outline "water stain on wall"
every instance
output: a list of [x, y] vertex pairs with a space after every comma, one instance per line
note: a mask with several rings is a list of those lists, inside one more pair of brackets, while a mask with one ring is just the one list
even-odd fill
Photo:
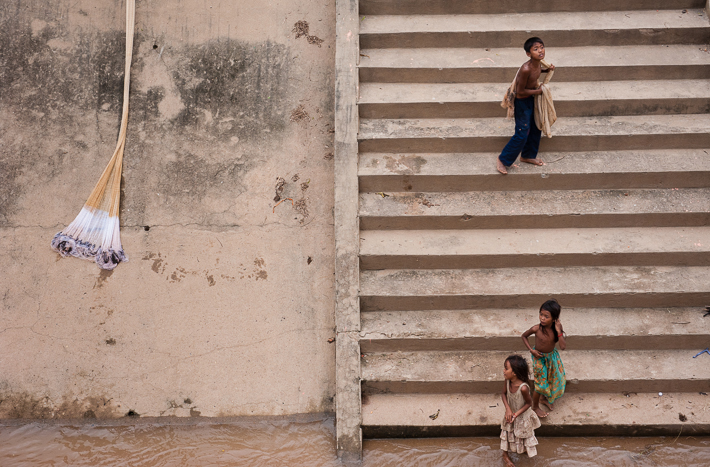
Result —
[[[237, 143], [278, 139], [288, 125], [288, 113], [292, 107], [289, 94], [289, 48], [269, 41], [256, 43], [225, 39], [197, 45], [180, 45], [157, 48], [156, 40], [137, 32], [135, 38], [128, 136], [124, 172], [130, 174], [121, 213], [123, 224], [141, 223], [154, 190], [196, 204], [210, 190], [236, 196], [245, 189], [239, 181], [256, 163], [254, 155], [231, 149]], [[111, 156], [97, 150], [99, 144], [109, 144], [118, 134], [123, 89], [125, 34], [122, 30], [104, 32], [88, 29], [67, 30], [64, 23], [31, 18], [6, 4], [0, 7], [0, 18], [5, 18], [0, 35], [0, 104], [13, 117], [2, 130], [25, 136], [45, 133], [54, 145], [79, 153], [69, 162], [103, 166]], [[16, 179], [22, 176], [22, 166], [31, 165], [35, 177], [70, 170], [71, 163], [45, 168], [58, 155], [49, 151], [42, 139], [25, 137], [22, 143], [0, 145], [0, 225], [9, 222], [18, 200], [29, 187]], [[85, 137], [79, 133], [89, 126], [99, 135]], [[149, 194], [138, 187], [157, 185]]]
[[24, 392], [15, 392], [4, 390], [0, 392], [0, 417], [14, 419], [57, 419], [80, 418], [99, 418], [104, 419], [115, 418], [123, 415], [120, 411], [121, 409], [112, 402], [112, 398], [91, 396], [81, 399], [77, 398], [71, 399], [65, 398], [60, 401], [55, 401], [48, 397], [40, 397]]
[[[4, 154], [0, 153], [0, 226], [4, 226], [9, 225], [9, 219], [16, 209], [16, 201], [23, 191], [22, 185], [18, 180], [24, 171], [24, 167], [21, 161], [12, 158]], [[0, 132], [0, 139], [2, 136], [2, 132]]]
[[288, 85], [289, 50], [284, 45], [268, 42], [252, 44], [234, 40], [221, 40], [186, 49], [177, 60], [173, 77], [185, 107], [176, 120], [180, 126], [192, 126], [205, 123], [204, 129], [214, 135], [224, 138], [238, 137], [241, 141], [260, 137], [267, 133], [281, 132], [285, 129]]

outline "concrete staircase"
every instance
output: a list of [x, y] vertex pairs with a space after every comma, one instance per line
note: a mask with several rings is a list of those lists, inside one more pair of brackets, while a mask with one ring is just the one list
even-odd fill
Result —
[[[497, 435], [504, 412], [500, 398], [504, 357], [517, 351], [527, 357], [519, 335], [537, 322], [537, 309], [544, 300], [555, 296], [564, 307], [561, 317], [568, 335], [568, 350], [562, 353], [568, 377], [567, 393], [538, 432], [543, 435], [647, 434], [710, 433], [710, 355], [692, 356], [710, 345], [710, 319], [701, 312], [710, 301], [710, 25], [703, 0], [601, 0], [594, 2], [550, 0], [544, 2], [445, 0], [360, 0], [358, 129], [360, 354], [363, 437]], [[546, 40], [547, 60], [558, 66], [551, 85], [559, 120], [541, 146], [542, 168], [524, 165], [501, 177], [495, 170], [495, 159], [513, 132], [498, 102], [526, 57], [521, 44], [535, 34]]]

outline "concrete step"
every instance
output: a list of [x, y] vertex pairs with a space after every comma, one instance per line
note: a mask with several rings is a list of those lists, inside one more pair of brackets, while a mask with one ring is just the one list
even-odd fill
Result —
[[[361, 82], [440, 82], [455, 82], [510, 83], [521, 65], [528, 59], [522, 46], [511, 48], [476, 48], [362, 49], [360, 54], [359, 73]], [[710, 56], [707, 45], [688, 44], [684, 45], [647, 45], [600, 47], [593, 46], [577, 47], [548, 47], [546, 59], [556, 66], [554, 82], [574, 81], [692, 79], [706, 79], [710, 74]]]
[[[509, 352], [527, 353], [520, 336], [525, 331], [537, 323], [537, 310], [533, 305], [526, 309], [443, 310], [374, 312], [363, 313], [361, 317], [360, 347], [362, 353], [429, 351], [472, 351], [497, 350]], [[578, 350], [601, 350], [686, 349], [694, 351], [693, 355], [710, 344], [710, 331], [707, 318], [703, 318], [704, 308], [570, 308], [564, 307], [561, 318], [568, 336], [567, 340], [569, 347]], [[534, 336], [529, 340], [533, 346]]]
[[359, 206], [360, 228], [364, 230], [403, 230], [504, 229], [536, 228], [540, 229], [610, 227], [684, 227], [710, 225], [710, 190], [706, 188], [682, 189], [573, 190], [553, 190], [529, 192], [517, 191], [481, 191], [442, 193], [361, 193]]
[[710, 226], [702, 227], [658, 227], [558, 229], [536, 229], [432, 230], [428, 231], [400, 230], [369, 230], [360, 232], [360, 270], [403, 269], [461, 269], [484, 268], [593, 266], [700, 266], [710, 264]]
[[[654, 81], [563, 82], [550, 84], [557, 114], [559, 118], [569, 117], [678, 114], [704, 114], [710, 112], [710, 80], [660, 80]], [[358, 104], [360, 118], [381, 119], [496, 117], [505, 116], [505, 110], [499, 105], [510, 83], [363, 83], [360, 88], [360, 98]]]
[[496, 2], [463, 0], [359, 0], [359, 15], [411, 15], [456, 14], [484, 14], [538, 12], [568, 12], [591, 11], [644, 10], [682, 9], [703, 8], [705, 4], [704, 0], [601, 0], [593, 2], [582, 2], [570, 0], [549, 0], [545, 2], [533, 2], [521, 3], [515, 0], [501, 0]]
[[606, 266], [602, 267], [575, 267], [557, 268], [547, 267], [440, 270], [365, 270], [360, 272], [360, 298], [362, 311], [383, 311], [506, 308], [526, 308], [554, 297], [567, 307], [701, 307], [710, 303], [710, 267], [636, 266]]
[[365, 49], [376, 48], [398, 48], [453, 47], [488, 48], [521, 47], [530, 36], [537, 36], [543, 39], [547, 47], [563, 46], [567, 47], [586, 46], [593, 44], [597, 46], [693, 44], [707, 44], [710, 39], [710, 27], [704, 9], [676, 10], [659, 10], [578, 12], [555, 12], [512, 14], [453, 15], [365, 15], [360, 24], [360, 47]]
[[[571, 117], [559, 119], [552, 128], [553, 138], [543, 138], [540, 145], [540, 151], [593, 151], [647, 149], [704, 149], [710, 147], [710, 114], [684, 114], [682, 115]], [[413, 152], [495, 152], [501, 150], [513, 134], [514, 121], [500, 118], [412, 119], [361, 119], [358, 136], [360, 152], [386, 152], [390, 153]]]
[[421, 192], [510, 191], [540, 190], [640, 188], [683, 188], [710, 187], [710, 149], [690, 150], [645, 150], [590, 152], [546, 152], [538, 155], [548, 164], [541, 168], [528, 164], [522, 164], [509, 170], [509, 175], [502, 178], [495, 168], [495, 161], [499, 153], [441, 153], [407, 154], [365, 153], [359, 155], [359, 188], [361, 192], [394, 192], [398, 191]]
[[[692, 358], [699, 351], [687, 349], [675, 350], [666, 349], [661, 352], [654, 350], [568, 350], [560, 352], [567, 379], [566, 393], [655, 392], [710, 392], [710, 359]], [[361, 360], [363, 394], [391, 393], [408, 394], [463, 394], [500, 393], [504, 383], [502, 371], [504, 361], [513, 351], [423, 351], [415, 352], [373, 353], [365, 355]], [[525, 358], [530, 362], [528, 353]]]
[[[710, 411], [706, 410], [710, 400], [708, 394], [663, 392], [663, 396], [649, 390], [645, 392], [609, 393], [568, 393], [557, 402], [555, 410], [542, 420], [542, 426], [535, 430], [537, 436], [636, 436], [692, 434], [707, 434], [710, 430]], [[363, 436], [367, 438], [412, 437], [488, 436], [500, 436], [500, 424], [504, 416], [504, 408], [500, 394], [502, 388], [491, 394], [374, 394], [362, 398], [362, 424]], [[433, 420], [429, 417], [438, 411], [439, 415]]]

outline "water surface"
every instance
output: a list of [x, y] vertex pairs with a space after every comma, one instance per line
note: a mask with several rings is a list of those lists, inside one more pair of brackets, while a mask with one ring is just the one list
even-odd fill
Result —
[[[26, 466], [39, 467], [125, 466], [138, 467], [177, 466], [271, 466], [296, 467], [305, 466], [334, 467], [342, 466], [335, 456], [334, 420], [328, 417], [312, 416], [289, 418], [203, 420], [187, 419], [134, 420], [130, 419], [98, 423], [74, 422], [32, 422], [28, 423], [0, 422], [0, 467]], [[550, 466], [571, 467], [622, 466], [710, 466], [710, 437], [689, 437], [680, 435], [676, 437], [632, 438], [539, 438], [538, 457], [532, 459], [518, 458], [517, 466]], [[502, 465], [498, 438], [436, 438], [432, 439], [365, 440], [363, 467], [410, 466], [453, 467]]]

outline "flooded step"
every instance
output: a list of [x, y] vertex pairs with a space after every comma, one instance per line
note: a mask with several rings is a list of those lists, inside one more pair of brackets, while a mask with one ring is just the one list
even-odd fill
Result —
[[[710, 114], [684, 114], [680, 115], [568, 117], [559, 119], [552, 128], [553, 138], [543, 138], [540, 144], [540, 151], [602, 151], [644, 149], [702, 149], [710, 147]], [[414, 152], [493, 152], [501, 150], [513, 134], [513, 121], [501, 118], [414, 119], [360, 119], [358, 139], [360, 152], [384, 152], [391, 153]]]
[[521, 3], [515, 0], [502, 0], [494, 2], [490, 2], [463, 0], [359, 0], [359, 15], [406, 15], [449, 14], [484, 14], [538, 12], [568, 12], [591, 11], [646, 10], [651, 10], [703, 8], [706, 3], [702, 0], [602, 0], [594, 2], [580, 2], [572, 0], [551, 0], [544, 2], [533, 2]]
[[399, 192], [361, 193], [359, 206], [360, 228], [364, 230], [419, 230], [560, 228], [625, 227], [674, 227], [705, 226], [710, 224], [710, 188], [686, 188], [682, 189], [571, 190], [554, 190], [529, 192], [517, 191], [483, 191], [436, 193], [407, 193]]
[[596, 266], [699, 266], [710, 264], [710, 226], [701, 227], [548, 229], [418, 230], [362, 230], [360, 237], [360, 270], [401, 269], [455, 269], [533, 267]]
[[[360, 347], [362, 353], [429, 351], [484, 351], [495, 350], [528, 354], [521, 339], [521, 334], [537, 323], [537, 307], [531, 306], [526, 309], [434, 310], [414, 310], [383, 312], [368, 312], [361, 315]], [[710, 331], [706, 324], [707, 318], [703, 318], [704, 307], [680, 308], [568, 308], [563, 304], [561, 319], [567, 334], [567, 342], [570, 347], [577, 350], [686, 349], [694, 351], [705, 348], [710, 340]], [[533, 346], [534, 336], [529, 340]]]
[[707, 43], [710, 37], [708, 19], [703, 8], [686, 10], [653, 10], [561, 12], [465, 15], [461, 14], [409, 15], [365, 15], [360, 24], [360, 47], [365, 49], [376, 48], [402, 48], [451, 47], [490, 48], [521, 47], [530, 36], [541, 36], [547, 46], [563, 45], [567, 47], [595, 45], [600, 46]]
[[[521, 45], [510, 48], [475, 48], [361, 49], [359, 72], [361, 82], [460, 83], [470, 82], [493, 83], [510, 83], [521, 65], [528, 59]], [[706, 45], [686, 44], [682, 45], [661, 45], [558, 47], [548, 46], [546, 59], [556, 66], [553, 82], [578, 81], [659, 80], [668, 79], [706, 79], [710, 74], [710, 55]]]
[[[665, 392], [661, 395], [650, 392], [628, 393], [568, 393], [558, 401], [555, 408], [535, 431], [537, 436], [638, 436], [661, 435], [677, 436], [681, 432], [685, 434], [710, 435], [710, 411], [704, 409], [710, 404], [710, 396], [696, 392], [686, 393]], [[502, 383], [501, 388], [491, 394], [375, 394], [363, 397], [362, 410], [362, 424], [363, 436], [367, 438], [415, 437], [488, 436], [499, 437], [500, 425], [505, 413], [500, 394]], [[429, 416], [439, 413], [435, 420]]]
[[[572, 350], [560, 351], [567, 379], [566, 393], [677, 392], [710, 392], [710, 364], [699, 358], [692, 358], [699, 350], [682, 349], [676, 350], [665, 349], [661, 351], [655, 350]], [[504, 360], [515, 351], [437, 351], [374, 353], [366, 354], [361, 360], [362, 389], [364, 394], [467, 394], [500, 393], [504, 383], [502, 371]], [[530, 364], [529, 352], [525, 356]]]
[[411, 269], [397, 270], [365, 270], [360, 273], [360, 298], [362, 311], [449, 310], [499, 308], [526, 308], [554, 297], [569, 307], [687, 307], [706, 306], [710, 301], [710, 267], [630, 266], [604, 266], [606, 267], [522, 268], [420, 270]]
[[526, 163], [512, 168], [504, 178], [494, 167], [499, 152], [483, 153], [421, 153], [417, 154], [397, 153], [360, 153], [359, 158], [359, 187], [361, 192], [452, 192], [487, 191], [565, 190], [644, 188], [690, 188], [710, 186], [710, 148], [689, 150], [639, 150], [617, 151], [561, 152], [544, 152], [537, 156], [548, 164], [541, 168]]
[[[632, 115], [701, 114], [710, 112], [710, 80], [658, 80], [653, 81], [562, 82], [550, 84], [558, 118], [575, 117]], [[496, 117], [505, 116], [505, 110], [499, 105], [510, 83], [364, 83], [360, 86], [359, 117], [370, 119], [390, 119]]]

